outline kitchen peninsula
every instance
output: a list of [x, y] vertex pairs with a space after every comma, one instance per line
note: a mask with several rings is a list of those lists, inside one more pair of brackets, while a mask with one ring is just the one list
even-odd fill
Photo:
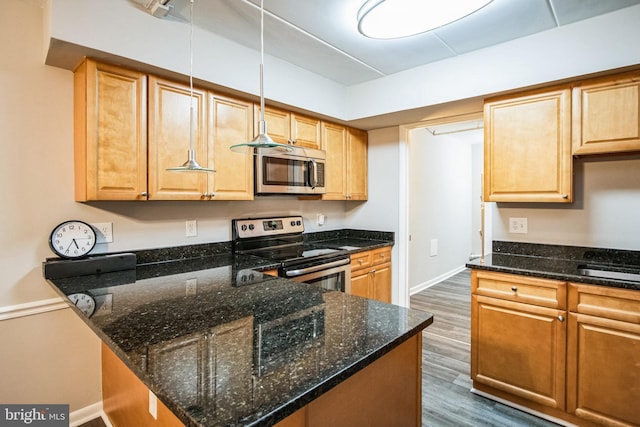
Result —
[[[210, 245], [214, 249], [207, 256], [160, 263], [138, 264], [136, 268], [91, 275], [48, 279], [59, 293], [73, 300], [83, 300], [73, 308], [102, 340], [103, 388], [103, 405], [114, 426], [133, 425], [241, 426], [390, 425], [421, 425], [421, 331], [434, 321], [430, 314], [267, 275], [260, 273], [275, 267], [268, 261], [248, 255], [231, 255], [225, 245]], [[156, 419], [149, 413], [155, 397], [159, 398]]]

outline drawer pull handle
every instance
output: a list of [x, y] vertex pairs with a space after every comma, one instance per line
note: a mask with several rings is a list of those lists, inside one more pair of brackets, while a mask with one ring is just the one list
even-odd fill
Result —
[[361, 264], [365, 261], [363, 259], [359, 259], [358, 262], [360, 264]]
[[517, 288], [516, 286], [512, 286], [511, 289], [513, 292], [517, 292]]
[[560, 315], [560, 316], [557, 317], [557, 319], [561, 322], [565, 321], [564, 320], [564, 317]]

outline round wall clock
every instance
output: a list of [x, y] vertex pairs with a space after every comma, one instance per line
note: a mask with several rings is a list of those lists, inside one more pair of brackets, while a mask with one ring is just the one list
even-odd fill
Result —
[[71, 259], [84, 257], [93, 249], [96, 243], [96, 234], [93, 228], [88, 224], [84, 222], [76, 220], [70, 220], [57, 225], [52, 231], [49, 240], [49, 244], [54, 253], [61, 257]]

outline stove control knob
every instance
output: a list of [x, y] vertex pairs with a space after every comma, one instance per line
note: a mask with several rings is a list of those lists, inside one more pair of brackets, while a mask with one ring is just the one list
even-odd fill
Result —
[[296, 223], [297, 226], [300, 226], [301, 225], [301, 221], [299, 220], [297, 220]]
[[297, 221], [293, 220], [290, 222], [291, 226], [295, 226], [296, 224], [296, 222]]
[[246, 231], [247, 230], [247, 226], [248, 225], [244, 224], [241, 226], [241, 230], [243, 231]]
[[255, 227], [253, 224], [249, 224], [248, 229], [249, 227], [249, 230], [253, 231]]

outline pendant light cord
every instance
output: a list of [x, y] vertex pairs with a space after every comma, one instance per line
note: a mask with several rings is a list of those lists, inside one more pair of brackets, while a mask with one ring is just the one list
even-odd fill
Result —
[[195, 130], [194, 121], [194, 109], [193, 102], [194, 104], [193, 87], [193, 14], [194, 0], [190, 0], [190, 29], [189, 44], [190, 66], [189, 76], [190, 88], [190, 149], [193, 153], [194, 147], [194, 134]]
[[265, 109], [264, 90], [263, 86], [264, 70], [264, 4], [263, 6], [264, 0], [261, 0], [261, 27], [260, 50], [261, 54], [260, 59], [260, 89], [261, 111], [261, 121], [264, 122], [265, 120]]

